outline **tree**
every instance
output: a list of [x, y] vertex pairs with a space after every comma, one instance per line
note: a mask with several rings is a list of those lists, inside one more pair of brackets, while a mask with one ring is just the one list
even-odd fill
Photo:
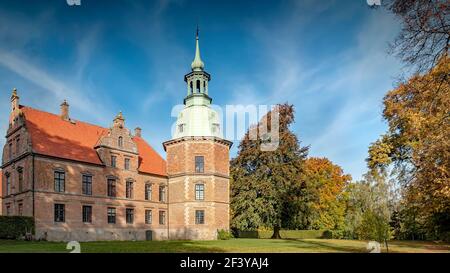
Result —
[[394, 0], [387, 6], [391, 11], [400, 18], [403, 26], [399, 35], [391, 45], [392, 52], [399, 57], [408, 65], [414, 65], [419, 72], [424, 72], [430, 69], [436, 65], [441, 57], [448, 54], [450, 38], [450, 22], [449, 17], [450, 5], [447, 0]]
[[302, 180], [306, 182], [307, 192], [311, 203], [310, 207], [311, 211], [310, 216], [310, 228], [315, 229], [320, 229], [341, 230], [344, 224], [345, 202], [343, 194], [344, 189], [351, 180], [351, 176], [345, 174], [340, 166], [334, 164], [329, 160], [325, 158], [308, 158], [305, 162]]
[[390, 226], [391, 216], [394, 210], [394, 195], [393, 197], [390, 183], [386, 181], [385, 176], [373, 176], [369, 173], [365, 175], [363, 180], [358, 182], [349, 184], [346, 189], [347, 195], [347, 203], [345, 229], [345, 234], [347, 238], [352, 238], [370, 240], [374, 240], [387, 243], [391, 236], [391, 230]]
[[441, 222], [432, 219], [446, 219], [437, 215], [445, 215], [450, 213], [450, 90], [449, 76], [450, 66], [450, 58], [444, 55], [432, 70], [424, 75], [417, 75], [411, 78], [408, 82], [400, 84], [397, 88], [389, 92], [384, 98], [383, 118], [388, 122], [389, 129], [379, 140], [372, 144], [369, 150], [368, 165], [371, 170], [372, 174], [381, 173], [391, 170], [391, 174], [396, 177], [404, 188], [403, 194], [406, 199], [407, 205], [418, 209], [418, 217], [428, 219], [423, 221], [430, 234], [437, 232], [435, 224]]
[[[292, 105], [284, 104], [278, 105], [263, 118], [258, 125], [264, 124], [264, 119], [267, 119], [268, 131], [272, 130], [271, 125], [272, 115], [277, 112], [279, 117], [279, 144], [277, 149], [273, 151], [264, 151], [261, 147], [267, 139], [260, 137], [260, 126], [252, 126], [247, 132], [240, 144], [237, 157], [231, 161], [231, 193], [232, 227], [239, 229], [256, 229], [262, 227], [273, 228], [274, 232], [272, 238], [280, 238], [279, 232], [282, 227], [288, 226], [294, 216], [298, 215], [299, 206], [293, 201], [302, 190], [299, 180], [305, 158], [308, 151], [308, 147], [301, 147], [295, 134], [290, 131], [289, 127], [294, 121], [294, 109]], [[252, 140], [252, 136], [257, 136], [257, 140]]]

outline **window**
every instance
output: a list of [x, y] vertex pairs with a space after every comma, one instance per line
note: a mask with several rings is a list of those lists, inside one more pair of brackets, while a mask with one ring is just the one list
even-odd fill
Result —
[[65, 172], [63, 171], [54, 171], [54, 183], [55, 191], [58, 192], [64, 192], [65, 190]]
[[116, 180], [111, 178], [107, 180], [107, 195], [110, 197], [116, 197]]
[[92, 195], [92, 176], [90, 175], [82, 175], [82, 194], [87, 195]]
[[22, 192], [23, 190], [23, 170], [22, 168], [18, 168], [18, 184], [19, 192]]
[[159, 211], [159, 224], [161, 225], [165, 225], [166, 221], [166, 212], [164, 211]]
[[204, 184], [196, 184], [195, 187], [195, 199], [198, 200], [204, 200]]
[[20, 138], [17, 138], [16, 141], [16, 155], [19, 155], [20, 151]]
[[184, 132], [185, 124], [179, 124], [178, 127], [179, 133], [183, 133]]
[[6, 214], [7, 216], [11, 215], [11, 206], [10, 205], [6, 205]]
[[166, 198], [165, 193], [166, 195], [166, 190], [164, 185], [160, 185], [162, 186], [159, 186], [159, 201], [161, 202], [165, 202]]
[[4, 175], [6, 176], [6, 190], [5, 194], [8, 195], [12, 194], [11, 193], [11, 179], [9, 174]]
[[9, 159], [11, 160], [13, 158], [12, 147], [12, 142], [10, 142], [9, 145]]
[[129, 158], [125, 158], [124, 167], [125, 170], [129, 170], [130, 168], [130, 159]]
[[82, 209], [82, 219], [83, 223], [91, 223], [92, 221], [92, 206], [83, 206]]
[[195, 156], [195, 172], [198, 173], [203, 173], [204, 171], [204, 157], [202, 156]]
[[65, 222], [65, 205], [63, 204], [55, 204], [54, 207], [54, 221], [57, 222]]
[[146, 210], [145, 213], [145, 223], [148, 224], [152, 224], [152, 210]]
[[152, 184], [148, 183], [145, 186], [145, 200], [151, 200], [152, 198]]
[[212, 132], [215, 133], [219, 133], [220, 131], [220, 125], [217, 123], [213, 123], [212, 126]]
[[133, 182], [131, 181], [127, 181], [126, 184], [126, 198], [131, 198], [129, 199], [133, 198]]
[[119, 147], [123, 147], [123, 137], [121, 136], [119, 136], [118, 141], [118, 145]]
[[111, 156], [111, 167], [114, 167], [114, 169], [117, 165], [117, 157], [115, 156]]
[[195, 224], [204, 224], [204, 210], [196, 210], [195, 213]]
[[134, 209], [127, 208], [126, 211], [126, 223], [131, 224], [133, 223], [134, 219]]
[[197, 80], [196, 85], [196, 92], [199, 93], [200, 93], [200, 80]]
[[193, 91], [193, 83], [191, 80], [190, 85], [190, 92], [192, 95]]
[[18, 206], [18, 214], [19, 216], [23, 216], [23, 203], [19, 203]]
[[107, 210], [107, 220], [109, 224], [115, 224], [116, 222], [116, 208], [110, 207], [108, 207]]

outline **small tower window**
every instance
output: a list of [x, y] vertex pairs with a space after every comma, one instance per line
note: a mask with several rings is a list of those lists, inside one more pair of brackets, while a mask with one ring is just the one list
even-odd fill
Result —
[[190, 92], [192, 95], [193, 91], [193, 83], [191, 80], [190, 85]]
[[196, 92], [199, 93], [200, 93], [200, 86], [201, 88], [200, 80], [197, 80], [196, 88]]
[[183, 133], [184, 132], [185, 124], [180, 124], [179, 123], [178, 128], [179, 133]]
[[119, 147], [123, 147], [123, 137], [119, 136], [118, 141], [118, 145]]

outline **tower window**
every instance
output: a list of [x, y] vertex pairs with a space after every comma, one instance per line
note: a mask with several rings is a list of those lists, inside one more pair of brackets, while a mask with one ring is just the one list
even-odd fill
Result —
[[185, 124], [179, 124], [178, 127], [179, 133], [183, 133], [184, 131]]
[[195, 187], [195, 199], [198, 200], [204, 200], [204, 184], [196, 184]]
[[204, 171], [204, 157], [202, 156], [195, 156], [195, 172], [198, 173], [203, 173]]
[[195, 224], [203, 224], [205, 223], [204, 218], [205, 214], [204, 210], [196, 210], [195, 213]]
[[193, 83], [191, 80], [190, 85], [190, 92], [192, 95], [193, 91]]
[[118, 145], [119, 147], [123, 147], [123, 137], [119, 136], [118, 141]]
[[197, 80], [196, 85], [196, 92], [199, 93], [200, 93], [200, 88], [201, 84], [200, 86], [200, 80]]

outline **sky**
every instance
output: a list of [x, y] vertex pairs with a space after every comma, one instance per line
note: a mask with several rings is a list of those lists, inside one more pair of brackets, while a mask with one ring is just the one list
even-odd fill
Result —
[[[396, 58], [388, 54], [388, 43], [393, 40], [400, 30], [400, 23], [383, 8], [371, 9], [365, 0], [273, 0], [222, 0], [161, 0], [157, 1], [93, 0], [81, 0], [81, 5], [69, 6], [65, 0], [37, 1], [15, 0], [0, 0], [0, 131], [6, 133], [10, 108], [11, 89], [17, 88], [21, 104], [58, 114], [61, 102], [66, 98], [70, 105], [70, 116], [75, 119], [108, 127], [117, 113], [122, 110], [128, 128], [142, 127], [142, 136], [165, 158], [162, 142], [171, 138], [171, 129], [175, 119], [171, 114], [172, 108], [182, 103], [187, 91], [183, 76], [189, 72], [194, 55], [196, 25], [200, 27], [200, 48], [206, 71], [211, 74], [209, 93], [215, 105], [271, 105], [287, 102], [294, 105], [296, 113], [292, 129], [298, 136], [303, 146], [310, 146], [309, 156], [328, 158], [357, 180], [366, 172], [367, 148], [388, 128], [382, 118], [382, 97], [393, 88], [402, 70], [402, 66]], [[239, 140], [237, 136], [231, 151], [231, 157], [236, 156]], [[5, 145], [2, 137], [0, 145]]]

